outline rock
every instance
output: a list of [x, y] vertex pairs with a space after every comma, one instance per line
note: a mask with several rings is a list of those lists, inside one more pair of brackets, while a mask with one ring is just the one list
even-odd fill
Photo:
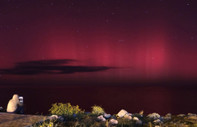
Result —
[[137, 117], [133, 117], [134, 122], [135, 121], [138, 121], [140, 119]]
[[196, 116], [196, 114], [190, 113], [188, 113], [188, 116]]
[[172, 115], [173, 114], [169, 113], [164, 116], [166, 117], [171, 117]]
[[131, 115], [127, 114], [123, 117], [126, 119], [131, 120], [132, 119]]
[[109, 119], [111, 116], [111, 114], [107, 114], [105, 112], [103, 116], [107, 119]]
[[100, 121], [106, 121], [106, 119], [102, 116], [104, 115], [101, 115], [96, 118]]
[[143, 116], [144, 112], [143, 110], [139, 112], [139, 115]]
[[163, 118], [165, 120], [170, 120], [172, 116], [171, 113], [166, 114]]
[[125, 114], [131, 116], [133, 115], [130, 113]]
[[110, 119], [109, 123], [110, 125], [114, 125], [118, 124], [118, 121], [115, 119]]
[[52, 115], [47, 118], [50, 120], [54, 120], [58, 119], [58, 116], [56, 115]]
[[141, 125], [142, 125], [142, 121], [141, 120], [137, 120], [136, 123], [136, 124]]
[[178, 117], [185, 117], [187, 115], [183, 114], [179, 114], [179, 115], [176, 116]]
[[125, 110], [123, 108], [122, 111], [121, 109], [117, 115], [117, 117], [123, 118], [121, 117], [123, 117], [127, 114], [129, 113]]
[[155, 119], [157, 120], [152, 121], [157, 124], [162, 123], [164, 123], [159, 119]]
[[188, 119], [192, 120], [196, 120], [197, 122], [197, 116], [195, 115], [191, 116], [188, 116]]
[[160, 118], [160, 115], [157, 113], [151, 113], [153, 114], [149, 114], [147, 117], [151, 119], [155, 120]]

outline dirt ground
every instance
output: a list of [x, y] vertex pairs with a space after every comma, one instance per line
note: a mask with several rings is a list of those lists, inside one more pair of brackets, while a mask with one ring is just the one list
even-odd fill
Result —
[[4, 113], [0, 113], [0, 127], [22, 127], [30, 125], [34, 123], [45, 119], [46, 117], [47, 116], [33, 115], [22, 115], [18, 114]]

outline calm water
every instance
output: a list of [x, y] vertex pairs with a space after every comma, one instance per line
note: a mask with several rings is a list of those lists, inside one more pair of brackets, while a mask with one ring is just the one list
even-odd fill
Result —
[[24, 96], [25, 110], [26, 114], [34, 114], [38, 113], [49, 114], [48, 110], [52, 103], [59, 102], [64, 102], [62, 103], [70, 102], [74, 105], [78, 105], [87, 111], [90, 111], [90, 107], [93, 105], [99, 105], [103, 107], [108, 113], [116, 113], [123, 108], [127, 110], [132, 113], [140, 112], [139, 111], [144, 109], [145, 113], [157, 112], [161, 114], [165, 114], [169, 112], [175, 114], [192, 112], [193, 113], [197, 113], [197, 85], [166, 86], [162, 85], [158, 86], [119, 86], [78, 86], [52, 86], [48, 87], [32, 86], [0, 86], [0, 106], [6, 107], [8, 101], [14, 93], [18, 93], [20, 95]]

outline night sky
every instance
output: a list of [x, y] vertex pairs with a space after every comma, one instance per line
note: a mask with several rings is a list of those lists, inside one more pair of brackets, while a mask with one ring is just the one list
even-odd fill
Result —
[[61, 84], [79, 84], [84, 83], [88, 84], [96, 83], [101, 80], [107, 84], [113, 84], [113, 82], [124, 82], [128, 83], [134, 81], [173, 79], [180, 80], [189, 80], [197, 78], [197, 1], [193, 0], [0, 0], [0, 80], [1, 84], [23, 84], [27, 83], [52, 84], [56, 83]]

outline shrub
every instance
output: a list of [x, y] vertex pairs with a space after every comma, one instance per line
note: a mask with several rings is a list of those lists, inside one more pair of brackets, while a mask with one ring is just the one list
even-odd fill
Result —
[[96, 106], [92, 106], [92, 114], [98, 115], [103, 114], [105, 113], [104, 109], [102, 107], [98, 106], [94, 105]]
[[56, 104], [52, 104], [51, 110], [50, 108], [49, 110], [52, 115], [60, 115], [67, 116], [71, 116], [79, 114], [84, 113], [84, 111], [80, 109], [78, 105], [74, 106], [69, 103], [64, 104], [62, 103], [54, 103]]

